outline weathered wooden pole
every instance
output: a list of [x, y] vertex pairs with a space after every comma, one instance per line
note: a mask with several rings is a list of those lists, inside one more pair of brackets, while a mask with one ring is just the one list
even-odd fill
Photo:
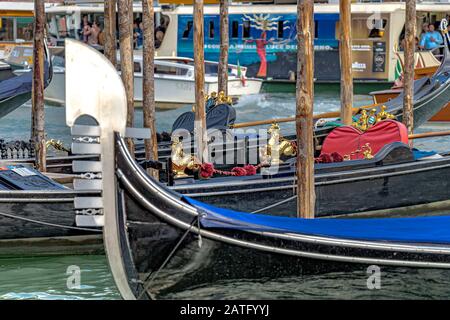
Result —
[[205, 107], [204, 76], [205, 72], [204, 61], [204, 8], [203, 0], [194, 0], [193, 14], [194, 18], [194, 54], [195, 76], [195, 127], [194, 132], [197, 151], [197, 156], [200, 161], [207, 161], [206, 142], [206, 122]]
[[[127, 103], [127, 127], [133, 127], [134, 123], [134, 90], [133, 47], [133, 26], [132, 11], [133, 5], [132, 0], [118, 0], [118, 11], [119, 33], [120, 58], [121, 74], [126, 93]], [[132, 139], [127, 139], [127, 143], [130, 151], [134, 156], [134, 144]]]
[[298, 45], [297, 54], [297, 73], [296, 96], [296, 122], [297, 144], [298, 148], [297, 157], [297, 213], [298, 217], [307, 218], [314, 218], [315, 208], [314, 167], [313, 125], [313, 111], [314, 89], [313, 76], [314, 78], [314, 52], [313, 48], [314, 30], [313, 22], [314, 6], [314, 0], [298, 0], [297, 5], [297, 41]]
[[229, 29], [228, 6], [228, 0], [220, 0], [220, 57], [218, 71], [218, 92], [223, 91], [227, 96], [228, 92], [228, 61], [229, 39]]
[[340, 0], [340, 31], [340, 56], [341, 78], [340, 88], [341, 92], [341, 120], [346, 125], [351, 125], [352, 123], [353, 90], [352, 65], [352, 50], [351, 27], [351, 0]]
[[44, 53], [45, 49], [44, 45], [45, 31], [45, 23], [46, 19], [45, 14], [45, 0], [34, 0], [34, 7], [35, 18], [34, 29], [33, 65], [32, 98], [32, 138], [35, 144], [35, 164], [37, 169], [42, 172], [46, 172], [46, 154], [45, 131], [44, 93]]
[[104, 53], [106, 57], [107, 57], [115, 67], [117, 63], [116, 48], [116, 0], [105, 0], [104, 7], [104, 29], [103, 31], [105, 35]]
[[[154, 13], [153, 0], [142, 0], [143, 20], [143, 118], [144, 128], [150, 128], [151, 134], [151, 139], [146, 139], [144, 143], [145, 147], [145, 158], [148, 160], [158, 160], [158, 150], [155, 121], [155, 103], [154, 80], [154, 58], [155, 54], [154, 39]], [[149, 173], [156, 179], [160, 178], [157, 170], [150, 169]]]
[[403, 122], [406, 126], [408, 130], [408, 135], [413, 133], [414, 120], [413, 107], [413, 103], [414, 71], [414, 59], [415, 47], [416, 25], [416, 0], [406, 0], [405, 34], [404, 69], [404, 91]]

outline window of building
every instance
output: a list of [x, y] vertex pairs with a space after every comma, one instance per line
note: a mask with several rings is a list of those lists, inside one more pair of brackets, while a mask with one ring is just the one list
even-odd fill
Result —
[[284, 38], [284, 21], [278, 21], [278, 24], [277, 37], [281, 39]]
[[186, 39], [189, 38], [193, 25], [193, 21], [188, 21], [185, 29], [183, 32], [182, 38]]
[[214, 21], [210, 21], [209, 24], [209, 38], [213, 39], [214, 37]]
[[244, 21], [243, 24], [243, 38], [249, 38], [250, 36], [250, 21]]
[[232, 21], [232, 27], [231, 25], [232, 29], [231, 36], [233, 38], [238, 38], [239, 36], [239, 25], [238, 21]]

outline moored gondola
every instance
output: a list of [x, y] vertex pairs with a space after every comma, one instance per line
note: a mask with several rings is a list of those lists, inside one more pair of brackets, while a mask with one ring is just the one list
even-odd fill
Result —
[[[222, 209], [200, 202], [170, 190], [148, 176], [144, 169], [132, 158], [122, 137], [143, 136], [150, 133], [146, 129], [125, 129], [126, 102], [123, 86], [113, 67], [102, 57], [97, 57], [96, 65], [112, 75], [108, 79], [114, 96], [103, 96], [98, 92], [89, 97], [81, 97], [75, 88], [67, 94], [67, 123], [78, 135], [90, 136], [95, 142], [76, 147], [88, 153], [101, 153], [100, 161], [90, 161], [81, 166], [97, 169], [100, 175], [91, 182], [93, 186], [101, 184], [103, 194], [95, 200], [103, 206], [98, 216], [105, 218], [104, 242], [113, 276], [123, 297], [129, 299], [158, 297], [166, 293], [221, 280], [240, 279], [255, 280], [301, 274], [308, 262], [335, 265], [370, 264], [421, 268], [450, 268], [450, 233], [448, 229], [450, 215], [419, 217], [405, 215], [401, 218], [355, 219], [302, 219], [269, 215], [258, 215]], [[80, 59], [92, 50], [79, 43], [68, 41], [65, 48], [74, 50]], [[74, 121], [82, 115], [89, 115], [99, 123], [98, 127], [78, 127]], [[76, 79], [76, 71], [72, 79], [67, 79], [68, 86]], [[74, 54], [72, 62], [79, 68]], [[371, 196], [358, 194], [362, 199]], [[117, 114], [115, 118], [109, 117], [111, 113]]]
[[[31, 98], [32, 86], [32, 72], [27, 72], [18, 76], [14, 76], [4, 80], [0, 81], [0, 118], [5, 116], [24, 104]], [[47, 46], [46, 45], [45, 52], [46, 60], [44, 64], [45, 71], [44, 72], [44, 86], [47, 87], [51, 82], [53, 73], [51, 59]]]
[[[450, 98], [450, 55], [448, 49], [445, 49], [445, 57], [440, 67], [432, 77], [428, 77], [416, 80], [414, 86], [414, 127], [417, 128], [422, 125], [443, 108], [447, 105]], [[232, 126], [234, 122], [224, 118], [219, 119], [215, 117], [213, 107], [210, 114], [211, 118], [211, 124], [210, 129], [224, 130], [228, 128], [225, 138], [229, 144], [225, 145], [221, 142], [209, 143], [209, 150], [230, 149], [229, 143], [232, 142], [232, 149], [239, 159], [234, 163], [228, 163], [231, 167], [236, 164], [243, 164], [247, 163], [258, 164], [260, 159], [257, 156], [252, 158], [248, 158], [249, 151], [259, 155], [258, 148], [266, 144], [265, 140], [252, 134], [235, 135]], [[71, 173], [71, 162], [81, 157], [69, 155], [68, 156], [52, 157], [48, 158], [48, 167], [50, 172], [60, 172]], [[339, 122], [333, 121], [327, 124], [324, 120], [319, 122], [323, 124], [315, 126], [315, 139], [316, 149], [319, 150], [323, 141]], [[159, 161], [166, 163], [171, 155], [171, 138], [170, 134], [163, 134], [158, 144]], [[401, 94], [396, 98], [384, 104], [386, 111], [396, 116], [397, 120], [401, 121], [402, 113], [403, 95]], [[188, 112], [176, 120], [174, 124], [188, 120], [181, 127], [174, 126], [173, 129], [181, 128], [185, 128], [189, 129], [193, 124], [188, 121], [193, 122], [193, 113]], [[144, 151], [142, 143], [137, 142], [136, 147], [136, 157], [140, 160], [144, 160]], [[286, 140], [295, 140], [295, 134], [285, 134]], [[228, 109], [226, 106], [218, 104], [219, 109]], [[373, 107], [378, 111], [381, 110], [382, 105]], [[193, 146], [190, 153], [195, 153]], [[221, 116], [224, 113], [218, 112]]]

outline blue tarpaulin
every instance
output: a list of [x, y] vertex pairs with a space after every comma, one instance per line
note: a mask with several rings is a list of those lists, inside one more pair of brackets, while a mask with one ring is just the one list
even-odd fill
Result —
[[291, 233], [358, 240], [381, 241], [391, 241], [409, 243], [450, 244], [450, 216], [415, 217], [411, 218], [371, 218], [345, 219], [341, 218], [329, 219], [307, 219], [264, 215], [239, 212], [215, 207], [195, 200], [188, 197], [183, 197], [187, 202], [205, 214], [201, 219], [201, 224], [206, 228], [221, 228], [243, 230], [254, 230], [259, 231]]
[[[32, 89], [32, 71], [26, 72], [22, 74], [0, 82], [0, 101], [15, 96], [28, 92], [31, 93]], [[48, 68], [48, 63], [46, 62], [44, 63], [45, 77], [45, 81], [47, 81], [49, 75]]]

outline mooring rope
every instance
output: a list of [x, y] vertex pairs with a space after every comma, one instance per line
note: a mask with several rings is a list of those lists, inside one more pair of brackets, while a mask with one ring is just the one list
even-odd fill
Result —
[[[198, 223], [198, 227], [200, 232], [200, 212], [194, 219], [191, 223], [189, 227], [177, 243], [164, 261], [155, 273], [150, 273], [144, 281], [144, 285], [143, 283], [144, 288], [137, 298], [138, 300], [142, 298], [143, 295], [148, 289], [162, 269], [165, 267], [175, 253], [176, 251], [184, 240], [195, 224]], [[154, 296], [150, 293], [147, 293], [150, 295], [151, 299], [156, 300]], [[199, 241], [201, 242], [201, 237]], [[200, 233], [199, 231], [199, 235], [200, 237]]]
[[297, 198], [297, 195], [290, 197], [281, 201], [277, 202], [273, 204], [262, 208], [251, 212], [252, 213], [257, 213], [273, 208], [288, 202]]
[[37, 224], [43, 225], [60, 228], [75, 230], [84, 231], [98, 232], [100, 233], [103, 231], [98, 229], [93, 229], [78, 227], [69, 226], [51, 223], [36, 220], [18, 216], [2, 212], [0, 212], [0, 215], [3, 216], [13, 219], [17, 219], [20, 220]]

